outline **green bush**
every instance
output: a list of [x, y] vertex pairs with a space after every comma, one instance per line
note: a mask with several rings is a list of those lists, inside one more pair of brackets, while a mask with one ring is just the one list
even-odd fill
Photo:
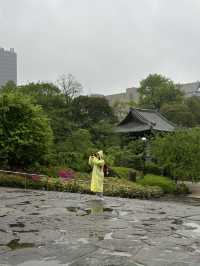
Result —
[[133, 173], [134, 171], [135, 175], [137, 175], [137, 171], [133, 169], [124, 167], [112, 167], [111, 169], [115, 175], [119, 178], [123, 178], [127, 179], [129, 178], [129, 174], [130, 172]]
[[183, 183], [179, 183], [178, 185], [177, 183], [176, 192], [178, 194], [189, 194], [190, 192], [188, 187]]
[[[189, 192], [187, 187], [183, 184], [180, 184], [176, 187], [174, 183], [168, 178], [160, 176], [151, 175], [147, 175], [142, 179], [136, 182], [138, 183], [130, 181], [125, 178], [107, 177], [104, 180], [104, 195], [108, 196], [112, 196], [130, 198], [139, 198], [144, 199], [160, 197], [165, 193], [172, 193], [185, 194]], [[57, 191], [63, 191], [76, 193], [82, 193], [93, 194], [90, 189], [91, 178], [88, 174], [84, 173], [76, 173], [75, 179], [68, 180], [64, 180], [60, 178], [55, 178], [43, 177], [36, 180], [30, 177], [18, 176], [4, 174], [0, 174], [0, 186], [13, 187], [25, 188], [30, 189], [41, 189]]]
[[115, 165], [123, 167], [133, 168], [139, 170], [143, 170], [144, 168], [144, 161], [143, 154], [134, 154], [129, 150], [123, 150], [116, 154], [115, 159]]
[[149, 175], [145, 175], [144, 178], [141, 179], [137, 181], [140, 184], [146, 186], [158, 186], [162, 188], [165, 193], [175, 193], [176, 191], [176, 186], [174, 182], [168, 178], [166, 177], [154, 175], [147, 174]]
[[57, 164], [64, 165], [65, 165], [77, 171], [82, 171], [84, 172], [89, 171], [88, 158], [91, 153], [94, 149], [95, 148], [91, 140], [91, 136], [89, 131], [85, 129], [78, 129], [70, 134], [62, 144], [57, 147], [57, 156], [56, 158]]
[[164, 170], [164, 169], [156, 164], [157, 163], [151, 162], [146, 162], [145, 165], [144, 170], [144, 174], [149, 174], [162, 175]]
[[200, 165], [199, 161], [200, 153], [200, 128], [192, 128], [190, 129], [186, 129], [174, 132], [173, 134], [167, 134], [163, 136], [158, 136], [152, 141], [151, 146], [152, 155], [158, 164], [160, 166], [167, 170], [170, 175], [175, 178], [184, 180], [185, 179], [192, 180], [196, 179], [197, 181], [200, 177]]
[[53, 135], [48, 118], [46, 116], [39, 105], [34, 105], [29, 97], [25, 96], [21, 94], [13, 93], [8, 93], [6, 94], [0, 94], [0, 164], [6, 167], [11, 167], [24, 168], [28, 167], [32, 165], [41, 164], [47, 164], [51, 151], [53, 140]]

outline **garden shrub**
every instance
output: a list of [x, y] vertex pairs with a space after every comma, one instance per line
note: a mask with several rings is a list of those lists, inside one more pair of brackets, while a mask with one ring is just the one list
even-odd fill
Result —
[[135, 174], [136, 175], [137, 175], [137, 171], [133, 169], [124, 167], [112, 167], [111, 170], [113, 171], [114, 175], [118, 177], [118, 178], [122, 178], [129, 179], [129, 174], [130, 172], [134, 172]]
[[65, 165], [77, 171], [86, 172], [90, 170], [90, 168], [88, 164], [88, 160], [89, 156], [94, 150], [94, 146], [91, 140], [91, 136], [89, 131], [85, 129], [79, 129], [71, 133], [62, 144], [62, 145], [57, 148], [57, 156], [56, 160], [58, 164], [63, 165]]
[[117, 154], [116, 153], [115, 160], [115, 165], [124, 167], [133, 168], [139, 170], [143, 170], [144, 168], [144, 159], [142, 154], [137, 154], [139, 155], [132, 154], [132, 152], [128, 150], [122, 150], [122, 151]]
[[145, 163], [144, 172], [145, 174], [149, 174], [162, 175], [164, 171], [164, 169], [156, 164], [155, 162], [147, 162]]
[[[94, 194], [90, 190], [90, 177], [85, 175], [80, 175], [74, 179], [69, 180], [65, 181], [59, 178], [51, 178], [43, 177], [36, 180], [28, 176], [25, 183], [25, 177], [21, 176], [16, 176], [10, 175], [0, 174], [0, 186], [13, 187], [36, 189], [42, 189], [60, 191], [65, 191], [75, 193], [77, 192], [80, 193]], [[104, 194], [108, 196], [115, 196], [129, 198], [149, 198], [160, 197], [163, 193], [161, 188], [157, 187], [145, 186], [145, 187], [139, 184], [123, 179], [118, 179], [110, 177], [105, 179], [105, 184], [104, 188], [105, 188]]]
[[188, 187], [183, 183], [178, 183], [176, 187], [176, 194], [189, 194], [190, 192]]
[[15, 93], [0, 94], [0, 164], [6, 167], [11, 167], [24, 168], [29, 167], [36, 164], [47, 164], [51, 150], [53, 142], [53, 135], [48, 118], [46, 116], [39, 105], [34, 105], [29, 97], [21, 94]]
[[163, 136], [158, 136], [152, 141], [151, 148], [153, 158], [155, 159], [159, 166], [164, 167], [172, 177], [177, 179], [200, 180], [200, 165], [199, 161], [200, 155], [200, 128], [192, 128], [190, 129], [186, 129], [175, 132], [172, 134], [167, 134]]
[[137, 181], [140, 184], [146, 186], [158, 186], [162, 188], [165, 193], [175, 193], [176, 191], [176, 186], [174, 182], [170, 179], [166, 177], [154, 175], [147, 174], [149, 175], [145, 175], [144, 178], [141, 179]]

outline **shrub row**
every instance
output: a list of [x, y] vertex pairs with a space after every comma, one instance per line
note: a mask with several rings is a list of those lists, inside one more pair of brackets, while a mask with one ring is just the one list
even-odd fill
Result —
[[[27, 178], [20, 176], [16, 176], [10, 175], [0, 174], [0, 186], [15, 187], [33, 189], [39, 189], [60, 191], [83, 193], [92, 194], [90, 190], [90, 180], [89, 176], [85, 175], [80, 175], [74, 179], [67, 181], [57, 178], [41, 178], [37, 180], [32, 180], [31, 178]], [[115, 196], [127, 198], [137, 198], [146, 199], [159, 197], [163, 195], [163, 190], [156, 186], [143, 186], [139, 184], [126, 180], [112, 177], [105, 178], [104, 193], [107, 196]]]
[[138, 180], [137, 183], [138, 183], [144, 186], [156, 186], [161, 187], [164, 193], [168, 193], [175, 194], [175, 193], [180, 194], [185, 194], [189, 193], [189, 191], [186, 185], [182, 183], [183, 184], [176, 185], [174, 181], [173, 181], [169, 178], [162, 176], [161, 176], [149, 174], [147, 175], [145, 175], [144, 178]]

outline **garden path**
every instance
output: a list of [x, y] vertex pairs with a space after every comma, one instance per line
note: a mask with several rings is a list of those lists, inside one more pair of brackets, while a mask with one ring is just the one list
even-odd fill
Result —
[[96, 200], [94, 196], [56, 192], [52, 192], [5, 188], [0, 188], [0, 266], [8, 266], [12, 265], [25, 266], [102, 266], [114, 265], [121, 266], [200, 266], [200, 200], [184, 202], [140, 200], [105, 197], [105, 201]]

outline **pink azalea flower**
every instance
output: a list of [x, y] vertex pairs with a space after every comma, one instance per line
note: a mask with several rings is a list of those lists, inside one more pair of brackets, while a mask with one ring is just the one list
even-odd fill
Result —
[[73, 179], [75, 177], [75, 173], [71, 170], [61, 170], [61, 172], [60, 170], [58, 174], [59, 176], [60, 177], [64, 179], [67, 180]]
[[36, 175], [34, 175], [31, 177], [33, 181], [39, 181], [40, 180], [40, 176]]

